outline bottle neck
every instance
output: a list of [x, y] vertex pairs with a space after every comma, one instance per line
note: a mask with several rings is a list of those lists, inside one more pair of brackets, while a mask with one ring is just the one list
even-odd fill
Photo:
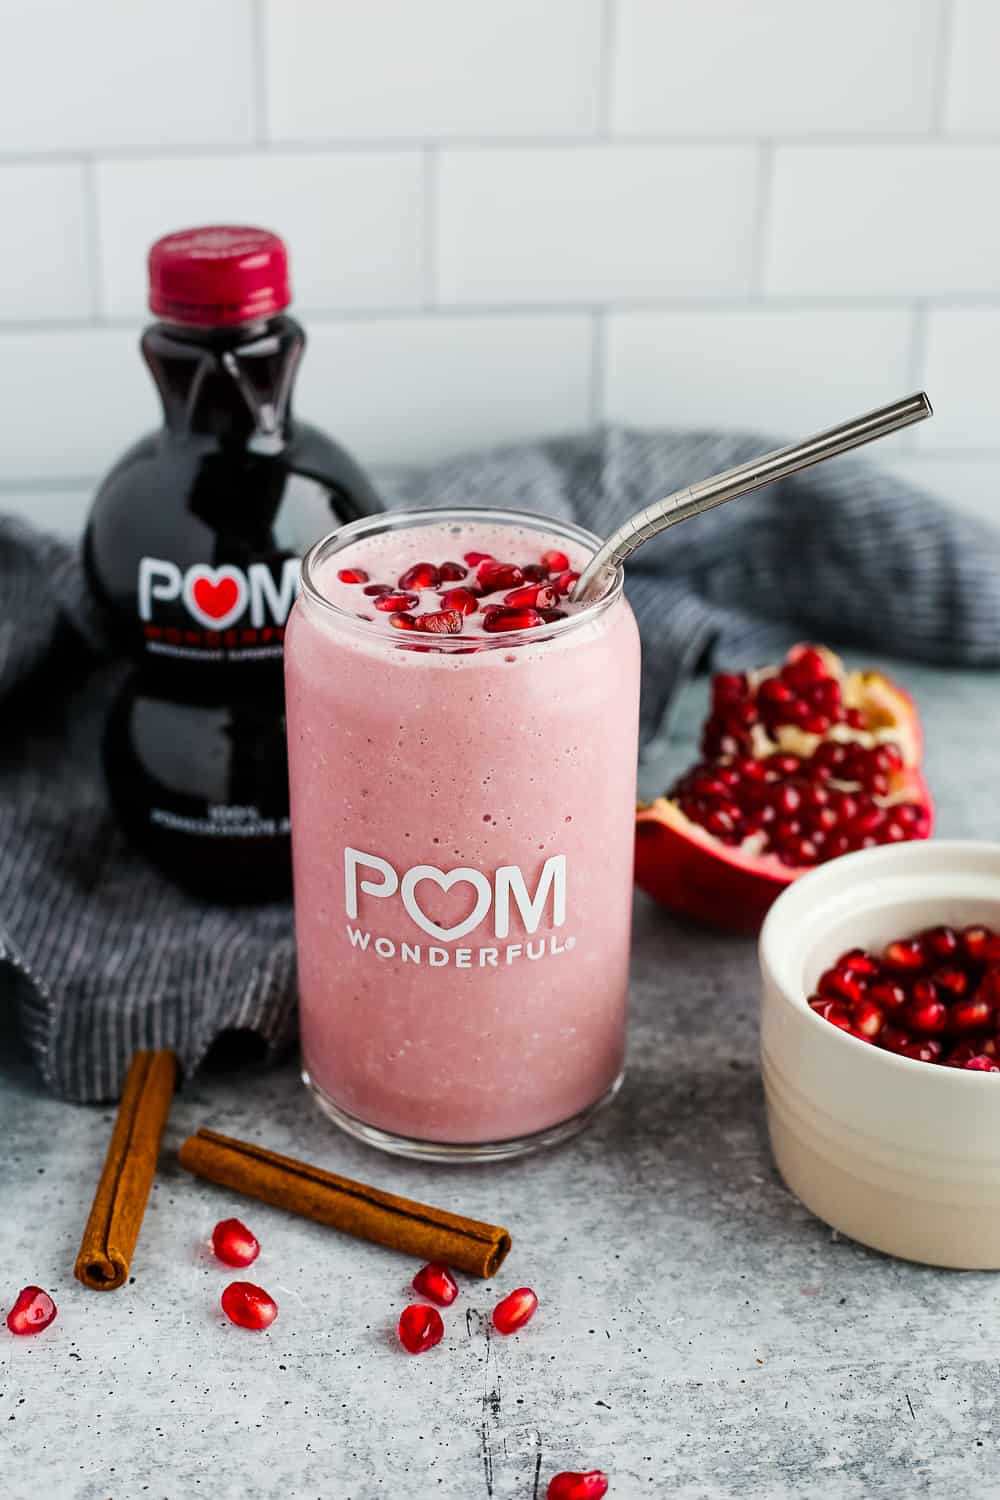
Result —
[[200, 435], [266, 453], [280, 452], [290, 437], [292, 424], [291, 403], [292, 387], [306, 339], [300, 325], [293, 318], [283, 315], [226, 328], [205, 328], [157, 322], [144, 332], [140, 347], [161, 396], [167, 429], [175, 436]]

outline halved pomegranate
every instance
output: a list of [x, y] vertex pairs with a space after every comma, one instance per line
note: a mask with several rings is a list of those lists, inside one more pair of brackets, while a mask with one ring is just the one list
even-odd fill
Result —
[[801, 644], [791, 650], [783, 663], [745, 674], [725, 673], [713, 677], [711, 710], [702, 735], [702, 757], [665, 795], [640, 806], [637, 819], [636, 880], [640, 887], [671, 910], [735, 931], [754, 931], [782, 889], [809, 868], [852, 850], [930, 836], [934, 808], [920, 770], [922, 739], [913, 699], [877, 670], [849, 671], [829, 648]]

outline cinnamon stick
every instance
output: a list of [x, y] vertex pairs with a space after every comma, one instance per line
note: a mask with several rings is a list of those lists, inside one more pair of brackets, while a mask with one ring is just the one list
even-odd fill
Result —
[[359, 1237], [428, 1261], [441, 1262], [475, 1276], [490, 1277], [498, 1270], [512, 1245], [508, 1230], [394, 1195], [202, 1127], [180, 1147], [180, 1165], [197, 1176]]
[[136, 1051], [130, 1065], [106, 1158], [75, 1265], [75, 1277], [92, 1290], [111, 1290], [120, 1287], [127, 1279], [155, 1170], [160, 1141], [176, 1085], [177, 1061], [172, 1050]]

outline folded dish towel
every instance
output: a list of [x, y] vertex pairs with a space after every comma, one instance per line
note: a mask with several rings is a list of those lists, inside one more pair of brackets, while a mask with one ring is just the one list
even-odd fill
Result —
[[[72, 549], [14, 519], [0, 520], [0, 1001], [14, 999], [28, 1044], [49, 1087], [66, 1097], [89, 1102], [117, 1096], [130, 1055], [137, 1047], [172, 1046], [190, 1073], [224, 1032], [253, 1032], [267, 1052], [279, 1051], [294, 1035], [294, 954], [291, 909], [286, 903], [234, 910], [198, 902], [167, 882], [126, 843], [107, 810], [98, 745], [108, 702], [121, 673], [87, 598], [78, 559]], [[644, 640], [642, 732], [647, 743], [660, 731], [680, 683], [697, 668], [744, 666], [775, 657], [797, 638], [814, 637], [888, 655], [969, 666], [1000, 664], [1000, 532], [939, 506], [918, 490], [846, 456], [678, 527], [643, 548], [629, 567], [628, 591]], [[776, 446], [761, 436], [679, 432], [648, 434], [610, 428], [586, 436], [494, 451], [397, 476], [386, 488], [389, 504], [466, 504], [508, 506], [575, 520], [605, 537], [625, 516], [672, 490]]]

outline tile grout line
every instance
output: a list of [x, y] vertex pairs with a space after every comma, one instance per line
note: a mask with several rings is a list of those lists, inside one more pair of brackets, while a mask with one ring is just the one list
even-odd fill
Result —
[[[66, 475], [40, 476], [36, 474], [0, 476], [0, 497], [15, 495], [47, 495], [78, 491], [90, 493], [102, 474], [95, 473], [87, 475], [74, 474]], [[897, 448], [898, 457], [908, 465], [937, 465], [944, 464], [957, 467], [972, 463], [1000, 464], [1000, 447], [943, 447]], [[401, 460], [373, 465], [381, 474], [405, 473], [410, 465]], [[599, 412], [593, 420], [603, 421], [603, 414]]]
[[947, 107], [954, 39], [955, 6], [953, 0], [943, 0], [937, 28], [935, 55], [935, 76], [933, 82], [930, 132], [931, 138], [940, 139], [945, 136], [945, 119]]
[[589, 399], [589, 415], [591, 427], [601, 426], [605, 418], [605, 392], [607, 357], [607, 318], [605, 310], [599, 306], [593, 310], [591, 325], [591, 357]]
[[773, 141], [761, 141], [758, 164], [758, 177], [755, 196], [755, 214], [754, 237], [751, 256], [750, 293], [757, 303], [766, 304], [765, 286], [767, 259], [772, 216], [774, 163], [775, 148]]
[[267, 146], [269, 125], [266, 19], [265, 8], [266, 0], [251, 0], [252, 7], [251, 20], [253, 61], [252, 76], [254, 92], [254, 120], [256, 144], [258, 148]]
[[[387, 304], [317, 306], [304, 301], [296, 304], [299, 313], [317, 327], [356, 323], [483, 320], [490, 322], [507, 318], [551, 320], [591, 317], [597, 311], [606, 316], [635, 316], [670, 314], [694, 317], [738, 312], [873, 313], [914, 309], [917, 304], [936, 311], [975, 310], [985, 313], [1000, 312], [1000, 296], [954, 294], [920, 300], [909, 294], [770, 294], [764, 297], [746, 293], [728, 295], [720, 293], [594, 300], [578, 298], [564, 302], [534, 301], [406, 302]], [[131, 313], [52, 318], [0, 319], [0, 336], [36, 336], [142, 330], [146, 315], [141, 307]]]
[[83, 161], [83, 191], [87, 271], [90, 283], [89, 296], [90, 317], [87, 321], [86, 327], [103, 327], [104, 317], [102, 263], [99, 196], [97, 182], [97, 163], [95, 158], [89, 157]]
[[423, 238], [423, 307], [425, 311], [436, 311], [439, 285], [439, 246], [440, 152], [438, 146], [427, 146], [423, 154], [423, 211], [424, 215]]
[[[293, 137], [234, 143], [230, 141], [95, 147], [91, 152], [51, 149], [0, 151], [0, 169], [6, 166], [78, 163], [91, 157], [104, 161], [133, 161], [255, 155], [264, 157], [334, 153], [363, 155], [389, 151], [416, 153], [432, 146], [457, 150], [529, 150], [537, 148], [587, 149], [602, 139], [592, 132], [424, 137], [390, 135], [385, 137]], [[943, 143], [956, 150], [1000, 147], [1000, 130], [953, 131], [941, 142], [929, 137], [926, 130], [907, 132], [811, 132], [790, 131], [776, 138], [748, 132], [704, 133], [651, 132], [617, 133], [608, 142], [619, 148], [640, 147], [701, 151], [729, 147], [758, 147], [765, 141], [784, 146], [864, 150], [869, 147], [915, 149]]]
[[615, 74], [617, 47], [617, 11], [616, 0], [602, 0], [602, 7], [599, 44], [600, 48], [598, 100], [598, 138], [608, 143], [612, 141], [615, 98]]

